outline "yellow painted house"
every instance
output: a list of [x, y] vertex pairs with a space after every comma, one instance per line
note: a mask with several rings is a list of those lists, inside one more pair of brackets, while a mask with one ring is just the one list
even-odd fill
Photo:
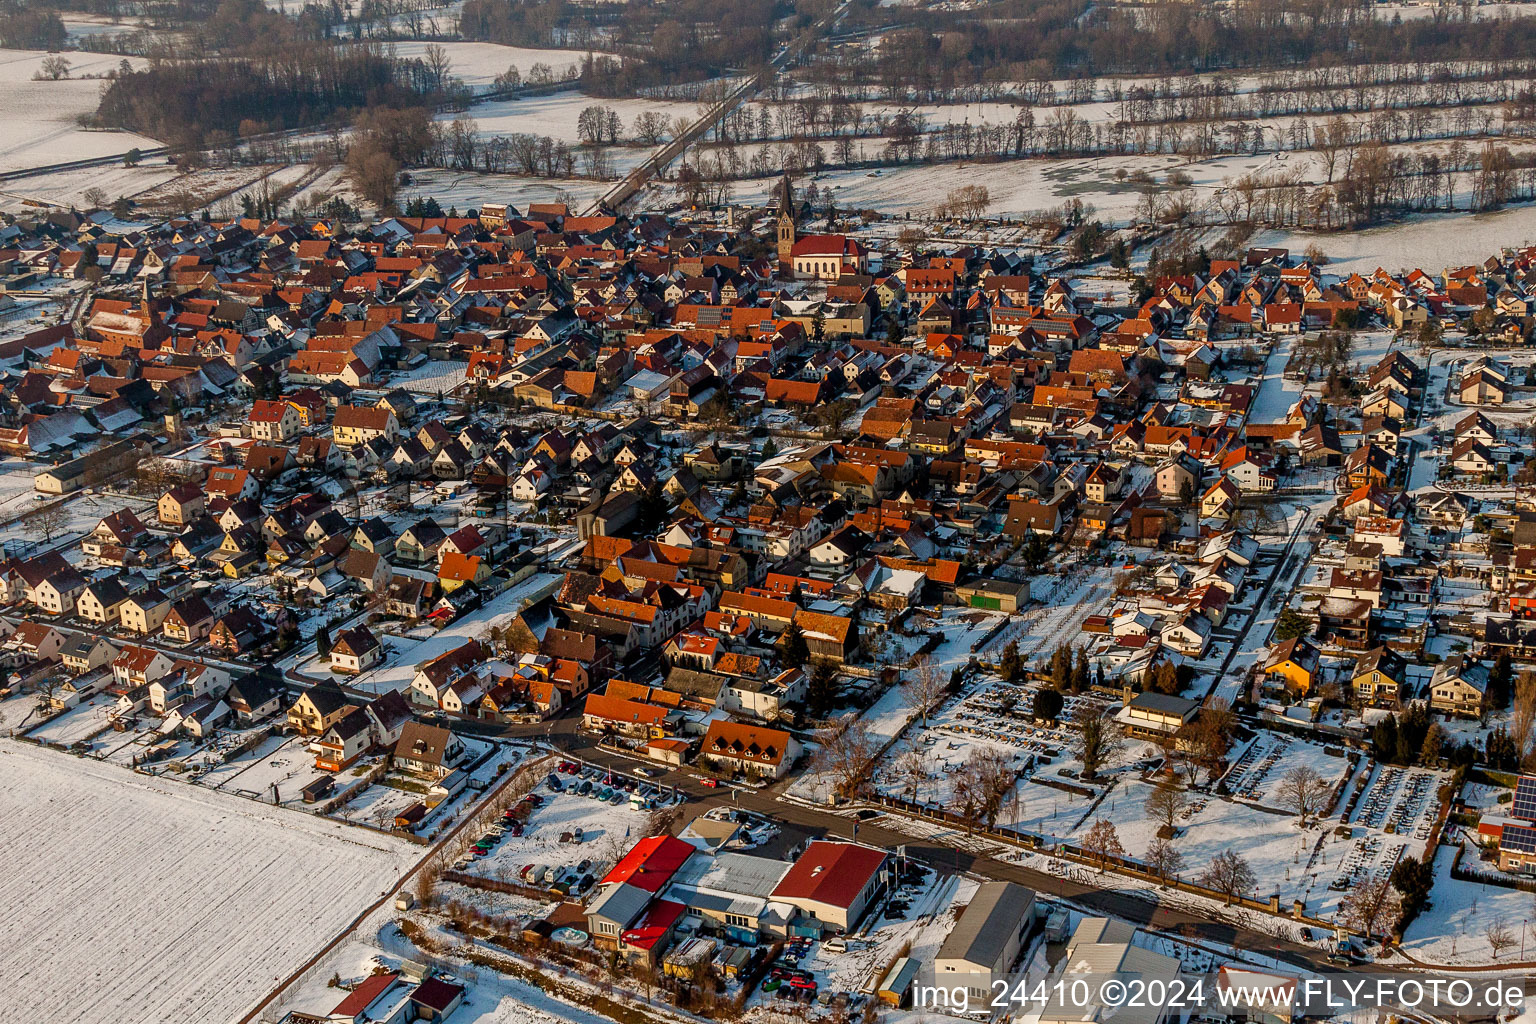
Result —
[[1305, 637], [1297, 637], [1286, 641], [1273, 648], [1265, 665], [1266, 676], [1272, 680], [1283, 681], [1288, 690], [1300, 696], [1306, 696], [1318, 680], [1320, 651]]
[[490, 567], [484, 559], [476, 555], [466, 555], [453, 551], [444, 551], [438, 577], [439, 586], [444, 593], [450, 593], [469, 583], [480, 584], [491, 575]]

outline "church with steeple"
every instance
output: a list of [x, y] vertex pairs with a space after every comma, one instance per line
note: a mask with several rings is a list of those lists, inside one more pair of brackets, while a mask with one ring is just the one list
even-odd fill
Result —
[[865, 274], [868, 270], [868, 250], [855, 239], [840, 234], [798, 236], [797, 217], [791, 182], [787, 174], [775, 189], [775, 204], [778, 210], [776, 225], [779, 276], [787, 279], [836, 281], [845, 274]]
[[785, 174], [776, 189], [777, 222], [777, 247], [780, 272], [785, 273], [792, 271], [793, 252], [797, 236], [796, 220], [792, 185], [789, 177]]

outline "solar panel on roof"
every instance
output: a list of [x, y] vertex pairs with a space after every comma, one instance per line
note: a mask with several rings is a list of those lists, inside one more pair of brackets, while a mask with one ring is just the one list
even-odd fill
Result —
[[1536, 777], [1522, 776], [1518, 781], [1511, 807], [1511, 815], [1530, 821], [1536, 821]]
[[1503, 827], [1499, 842], [1500, 848], [1511, 852], [1526, 853], [1536, 853], [1536, 828], [1517, 825], [1507, 825]]

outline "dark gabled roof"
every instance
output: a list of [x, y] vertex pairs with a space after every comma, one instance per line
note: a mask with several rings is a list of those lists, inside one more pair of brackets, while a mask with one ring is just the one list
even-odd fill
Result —
[[316, 685], [305, 692], [316, 710], [323, 716], [327, 716], [338, 711], [349, 703], [347, 696], [336, 683], [328, 681]]

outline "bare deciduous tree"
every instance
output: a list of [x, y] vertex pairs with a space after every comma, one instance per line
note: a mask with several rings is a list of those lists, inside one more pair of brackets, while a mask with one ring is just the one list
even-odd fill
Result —
[[1106, 818], [1098, 818], [1084, 836], [1082, 846], [1097, 862], [1101, 872], [1110, 857], [1123, 857], [1125, 852], [1113, 822]]
[[1486, 928], [1485, 935], [1495, 959], [1501, 957], [1504, 951], [1514, 946], [1515, 938], [1511, 929], [1504, 918], [1500, 916], [1491, 921]]
[[1340, 916], [1347, 924], [1360, 930], [1369, 939], [1379, 931], [1390, 927], [1395, 920], [1398, 906], [1398, 895], [1391, 885], [1389, 876], [1384, 873], [1377, 873], [1350, 889], [1340, 907]]
[[50, 502], [39, 509], [27, 515], [23, 522], [29, 533], [41, 533], [45, 543], [50, 542], [57, 535], [65, 530], [70, 520], [69, 514], [62, 504]]
[[874, 762], [877, 746], [869, 733], [867, 724], [863, 719], [850, 716], [833, 722], [816, 733], [818, 749], [815, 761], [816, 769], [832, 777], [836, 794], [844, 798], [850, 798], [858, 794], [867, 784]]
[[946, 691], [948, 681], [939, 667], [929, 655], [923, 655], [915, 660], [906, 673], [906, 677], [902, 685], [904, 694], [920, 714], [922, 723], [926, 727], [928, 723], [928, 715], [932, 706]]
[[952, 809], [964, 819], [968, 827], [989, 826], [994, 824], [1016, 779], [1007, 757], [995, 748], [985, 747], [975, 749], [955, 774], [951, 792], [954, 805]]
[[1277, 790], [1278, 798], [1296, 812], [1300, 824], [1304, 826], [1310, 821], [1318, 820], [1327, 811], [1333, 790], [1317, 771], [1310, 766], [1301, 765], [1287, 773]]
[[916, 803], [923, 783], [927, 781], [929, 773], [929, 758], [921, 747], [910, 747], [898, 756], [894, 765], [895, 774], [901, 780], [908, 799]]
[[1511, 728], [1518, 756], [1522, 763], [1531, 752], [1533, 736], [1533, 730], [1536, 730], [1536, 673], [1522, 672], [1516, 682], [1513, 705]]
[[1228, 905], [1251, 890], [1256, 883], [1256, 876], [1243, 857], [1230, 850], [1217, 853], [1200, 877], [1201, 883], [1221, 894]]
[[1183, 866], [1184, 859], [1181, 853], [1167, 840], [1156, 838], [1149, 844], [1145, 858], [1147, 865], [1152, 872], [1164, 880], [1168, 880], [1176, 876]]
[[1145, 806], [1147, 813], [1160, 824], [1159, 834], [1166, 838], [1171, 837], [1175, 830], [1178, 817], [1187, 802], [1185, 792], [1173, 778], [1159, 782], [1147, 796]]

